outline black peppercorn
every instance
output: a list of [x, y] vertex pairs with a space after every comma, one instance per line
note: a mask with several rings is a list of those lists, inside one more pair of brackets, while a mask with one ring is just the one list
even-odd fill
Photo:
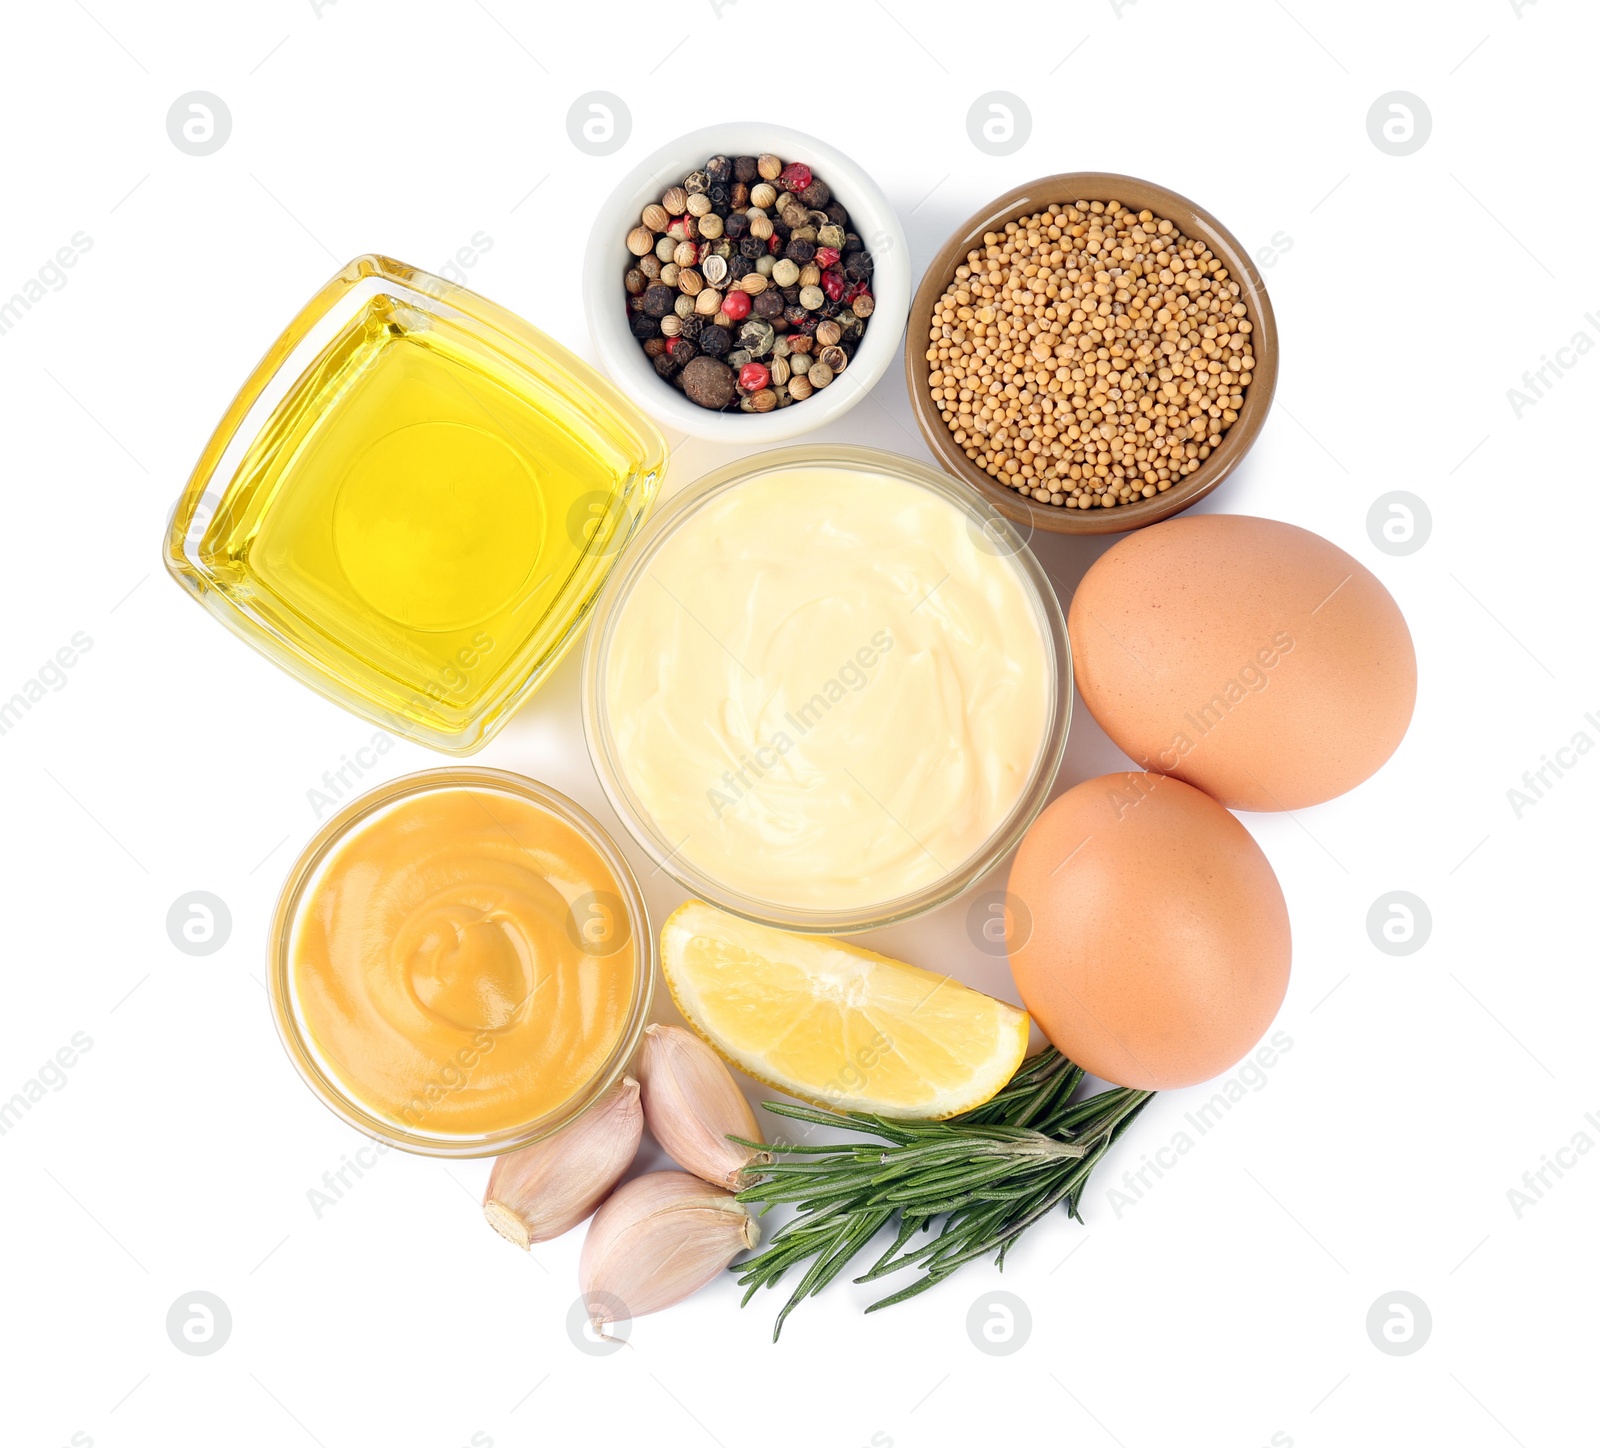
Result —
[[831, 199], [831, 192], [826, 183], [819, 178], [813, 178], [812, 182], [798, 193], [798, 199], [809, 209], [821, 209], [827, 207]]
[[694, 343], [680, 335], [676, 345], [672, 349], [671, 354], [676, 364], [682, 366], [699, 354], [699, 350]]
[[[733, 178], [734, 170], [732, 161], [725, 155], [712, 156], [703, 169], [713, 188], [719, 185], [725, 186]], [[713, 191], [713, 201], [715, 196]]]
[[696, 343], [706, 325], [706, 319], [698, 314], [692, 313], [687, 317], [683, 319], [680, 334], [681, 338], [690, 343]]
[[733, 173], [734, 179], [747, 185], [756, 181], [759, 175], [757, 158], [753, 156], [737, 156], [733, 162]]
[[782, 287], [780, 291], [787, 306], [798, 306], [800, 288], [797, 284]]
[[864, 247], [864, 243], [859, 235], [852, 232], [847, 232], [842, 250], [844, 254], [862, 251]]
[[862, 281], [869, 280], [873, 274], [874, 264], [870, 253], [862, 251], [848, 253], [843, 260], [844, 275], [852, 281]]
[[710, 186], [707, 193], [712, 203], [714, 210], [718, 210], [720, 215], [722, 208], [728, 207], [730, 200], [730, 191], [728, 185], [714, 182]]
[[644, 294], [644, 313], [658, 319], [673, 311], [677, 293], [676, 288], [658, 282], [651, 285]]
[[634, 337], [642, 340], [651, 338], [658, 335], [658, 325], [657, 320], [640, 311], [632, 316], [630, 322], [630, 331]]
[[849, 217], [847, 210], [836, 200], [826, 204], [823, 209], [827, 212], [830, 222], [842, 226], [848, 225]]
[[[740, 211], [733, 211], [726, 219], [724, 230], [726, 235], [731, 239], [747, 243], [753, 239], [748, 236], [749, 228], [749, 217]], [[757, 243], [764, 251], [764, 244]]]
[[785, 307], [783, 317], [790, 325], [798, 327], [804, 322], [810, 318], [810, 314], [796, 302]]
[[788, 259], [802, 265], [812, 260], [815, 255], [816, 247], [812, 242], [804, 240], [791, 240], [785, 249], [784, 255]]
[[781, 316], [784, 310], [784, 299], [779, 291], [770, 287], [753, 298], [752, 308], [755, 314], [770, 321]]
[[728, 275], [730, 282], [735, 282], [748, 275], [755, 270], [754, 259], [741, 253], [731, 258], [728, 264]]
[[678, 364], [670, 353], [664, 352], [654, 359], [654, 368], [659, 376], [667, 377], [677, 370]]
[[739, 249], [741, 256], [752, 261], [756, 260], [763, 255], [767, 254], [767, 244], [756, 237], [746, 236], [741, 240]]
[[727, 329], [717, 325], [707, 325], [702, 330], [698, 339], [699, 351], [707, 356], [722, 357], [732, 347], [732, 337]]

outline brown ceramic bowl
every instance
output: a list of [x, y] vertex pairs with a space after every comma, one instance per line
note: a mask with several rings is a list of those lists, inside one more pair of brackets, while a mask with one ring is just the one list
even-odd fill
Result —
[[[1213, 490], [1235, 468], [1256, 439], [1272, 403], [1278, 368], [1278, 345], [1273, 311], [1262, 280], [1245, 249], [1215, 218], [1179, 194], [1141, 179], [1106, 173], [1066, 173], [1040, 179], [1006, 193], [955, 229], [926, 271], [911, 304], [905, 356], [908, 391], [919, 428], [928, 445], [948, 473], [967, 482], [1002, 515], [1019, 525], [1057, 533], [1100, 534], [1128, 531], [1174, 516]], [[952, 436], [929, 392], [926, 350], [932, 309], [971, 249], [980, 244], [984, 233], [1049, 205], [1079, 200], [1117, 201], [1133, 209], [1149, 209], [1192, 238], [1204, 242], [1242, 286], [1256, 364], [1238, 417], [1200, 468], [1162, 494], [1117, 508], [1070, 509], [1039, 502], [997, 482], [968, 458]]]

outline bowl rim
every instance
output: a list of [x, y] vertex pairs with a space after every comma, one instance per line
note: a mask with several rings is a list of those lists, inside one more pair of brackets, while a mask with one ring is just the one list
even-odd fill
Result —
[[[656, 938], [642, 891], [625, 857], [595, 818], [562, 792], [512, 771], [481, 766], [447, 765], [401, 775], [353, 799], [322, 824], [292, 865], [277, 898], [268, 934], [266, 978], [270, 1007], [279, 1038], [302, 1080], [320, 1101], [348, 1124], [369, 1137], [421, 1156], [475, 1158], [499, 1155], [536, 1142], [568, 1126], [599, 1100], [626, 1072], [649, 1019], [657, 971]], [[540, 806], [573, 827], [600, 855], [618, 883], [631, 918], [635, 990], [628, 1020], [603, 1068], [556, 1112], [494, 1132], [465, 1134], [420, 1132], [407, 1129], [370, 1110], [324, 1066], [298, 1020], [292, 974], [291, 944], [301, 905], [323, 861], [355, 831], [398, 801], [432, 791], [453, 788], [475, 788], [511, 794]]]
[[[924, 272], [909, 309], [905, 367], [907, 389], [919, 432], [944, 469], [974, 489], [1014, 523], [1058, 534], [1113, 534], [1139, 529], [1180, 513], [1214, 490], [1241, 462], [1257, 438], [1273, 403], [1278, 371], [1279, 350], [1276, 321], [1267, 289], [1247, 250], [1220, 221], [1190, 199], [1158, 183], [1110, 172], [1068, 172], [1037, 178], [999, 196], [955, 226]], [[1212, 454], [1193, 475], [1156, 497], [1113, 508], [1071, 509], [1038, 502], [994, 481], [967, 458], [931, 401], [927, 380], [926, 341], [933, 305], [953, 277], [955, 268], [983, 233], [1043, 205], [1077, 199], [1115, 200], [1137, 208], [1148, 208], [1212, 250], [1242, 287], [1257, 363], [1239, 415]]]
[[[583, 727], [590, 755], [604, 792], [629, 834], [658, 869], [700, 898], [747, 920], [801, 933], [848, 934], [879, 928], [918, 916], [956, 898], [1009, 854], [1048, 801], [1064, 756], [1073, 710], [1071, 648], [1059, 595], [1021, 533], [1000, 513], [948, 475], [921, 462], [882, 449], [842, 444], [806, 444], [777, 449], [728, 463], [699, 478], [657, 511], [608, 580], [597, 604], [584, 649], [581, 692]], [[709, 501], [740, 485], [770, 473], [819, 466], [876, 472], [921, 486], [962, 510], [975, 530], [989, 539], [995, 555], [1011, 558], [1037, 606], [1051, 697], [1046, 722], [1027, 783], [988, 839], [954, 870], [926, 888], [897, 898], [842, 910], [803, 909], [743, 895], [683, 859], [678, 848], [657, 832], [648, 812], [634, 799], [613, 746], [603, 685], [613, 633], [624, 603], [662, 546]]]
[[[886, 193], [864, 168], [829, 143], [791, 127], [750, 121], [724, 122], [690, 131], [658, 148], [626, 174], [597, 209], [585, 252], [582, 286], [586, 322], [603, 370], [637, 405], [659, 423], [694, 437], [761, 447], [802, 434], [843, 417], [890, 369], [900, 345], [911, 296], [910, 256], [903, 226]], [[749, 154], [752, 142], [762, 149], [807, 159], [845, 205], [874, 258], [873, 290], [876, 306], [851, 365], [826, 390], [792, 406], [763, 414], [711, 412], [690, 402], [655, 374], [625, 323], [621, 283], [627, 229], [645, 204], [713, 154]]]

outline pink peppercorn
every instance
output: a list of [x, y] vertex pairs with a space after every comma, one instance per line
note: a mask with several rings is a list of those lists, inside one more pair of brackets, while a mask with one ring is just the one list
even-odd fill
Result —
[[810, 168], [802, 162], [792, 162], [783, 168], [779, 178], [784, 188], [793, 193], [801, 191], [811, 185], [813, 178]]
[[835, 272], [825, 271], [821, 278], [821, 285], [828, 298], [832, 301], [837, 302], [843, 298], [848, 284], [842, 276]]
[[767, 387], [770, 377], [768, 368], [761, 363], [751, 362], [741, 368], [738, 377], [738, 385], [741, 391], [752, 393]]
[[741, 320], [748, 316], [751, 308], [751, 298], [747, 293], [740, 291], [731, 291], [722, 299], [722, 310], [733, 320]]
[[839, 261], [840, 253], [836, 248], [828, 247], [818, 247], [813, 259], [818, 266], [824, 270], [835, 265]]

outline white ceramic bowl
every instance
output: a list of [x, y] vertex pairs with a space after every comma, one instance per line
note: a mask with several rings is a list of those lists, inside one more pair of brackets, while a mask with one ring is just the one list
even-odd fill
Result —
[[[605, 371], [630, 399], [667, 427], [696, 437], [762, 446], [806, 432], [838, 418], [858, 403], [895, 360], [909, 307], [911, 281], [908, 248], [900, 221], [881, 189], [861, 167], [833, 147], [794, 129], [757, 122], [729, 122], [693, 131], [662, 147], [628, 174], [600, 208], [590, 236], [583, 276], [584, 302], [589, 329]], [[632, 260], [624, 240], [645, 206], [715, 155], [756, 155], [764, 151], [808, 164], [851, 215], [851, 228], [861, 237], [875, 260], [872, 287], [876, 306], [850, 366], [827, 388], [798, 403], [764, 414], [716, 412], [698, 407], [657, 374], [629, 328], [623, 277]]]

